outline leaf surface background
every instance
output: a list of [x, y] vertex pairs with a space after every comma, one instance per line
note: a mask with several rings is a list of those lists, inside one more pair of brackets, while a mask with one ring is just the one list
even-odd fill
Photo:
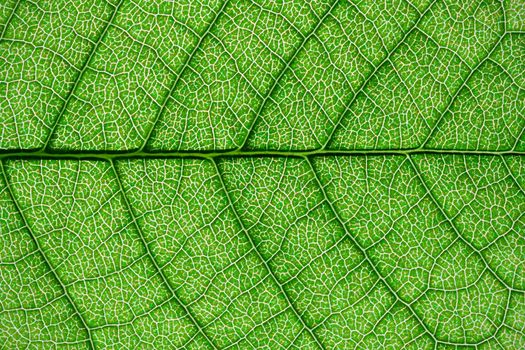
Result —
[[0, 6], [0, 344], [7, 349], [516, 349], [525, 347], [525, 10], [523, 1], [397, 1], [194, 1], [90, 0], [85, 2], [5, 0]]

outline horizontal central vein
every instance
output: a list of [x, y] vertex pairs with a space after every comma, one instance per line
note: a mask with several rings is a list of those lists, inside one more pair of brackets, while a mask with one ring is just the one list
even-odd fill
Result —
[[162, 152], [140, 151], [71, 151], [67, 153], [36, 150], [0, 150], [0, 159], [13, 158], [25, 158], [29, 159], [34, 158], [59, 159], [91, 159], [112, 160], [132, 158], [204, 158], [208, 159], [224, 157], [299, 157], [322, 156], [366, 156], [364, 155], [390, 156], [399, 155], [406, 156], [422, 154], [429, 154], [477, 156], [525, 156], [525, 151], [519, 151], [509, 150], [505, 151], [487, 150], [447, 150], [435, 149], [413, 148], [415, 149], [383, 150], [365, 150], [294, 150], [290, 151], [274, 150], [228, 150], [206, 151], [168, 151]]

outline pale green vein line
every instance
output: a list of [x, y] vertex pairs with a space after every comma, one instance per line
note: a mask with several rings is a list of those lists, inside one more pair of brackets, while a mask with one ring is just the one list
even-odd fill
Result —
[[[80, 71], [80, 69], [78, 68], [63, 55], [58, 52], [52, 50], [44, 45], [38, 45], [32, 42], [21, 39], [13, 38], [3, 38], [2, 41], [17, 44], [30, 47], [31, 49], [40, 50], [50, 55], [59, 59], [68, 65], [72, 69], [76, 71]], [[43, 85], [41, 87], [52, 93], [54, 97], [55, 96], [62, 101], [65, 101], [65, 98], [61, 96], [54, 90], [50, 87]]]
[[299, 53], [304, 47], [308, 41], [316, 32], [322, 24], [335, 8], [339, 4], [340, 0], [335, 0], [332, 4], [321, 18], [313, 29], [306, 35], [298, 46], [294, 51], [286, 63], [277, 76], [274, 80], [272, 85], [269, 89], [256, 112], [248, 129], [243, 140], [241, 142], [237, 149], [239, 151], [243, 149], [248, 141], [255, 127], [256, 123], [260, 117], [267, 103], [270, 99], [275, 89], [277, 88], [278, 84], [293, 62]]
[[356, 349], [360, 349], [362, 346], [361, 344], [366, 340], [367, 336], [375, 333], [375, 331], [382, 321], [384, 321], [389, 314], [398, 304], [398, 302], [394, 302], [385, 310], [384, 314], [379, 317], [375, 322], [372, 327], [356, 344]]
[[171, 285], [162, 270], [159, 266], [151, 251], [131, 206], [128, 199], [122, 183], [117, 169], [113, 161], [109, 161], [113, 171], [126, 208], [136, 229], [140, 239], [145, 249], [148, 256], [158, 273], [166, 287], [180, 306], [185, 312], [198, 331], [214, 349], [218, 349], [205, 332], [198, 321], [178, 296], [176, 292]]
[[517, 180], [507, 162], [505, 159], [505, 157], [500, 157], [502, 162], [509, 174], [511, 178], [518, 188], [520, 189], [521, 193], [525, 195], [525, 190]]
[[508, 316], [508, 313], [510, 305], [512, 293], [509, 291], [507, 298], [506, 307], [505, 305], [504, 311], [504, 315], [503, 315], [501, 323], [497, 328], [493, 335], [486, 340], [487, 341], [491, 339], [492, 338], [496, 340], [499, 344], [499, 342], [498, 338], [496, 338], [497, 335], [502, 328], [508, 326], [505, 324]]
[[[136, 321], [153, 313], [157, 310], [162, 308], [172, 302], [175, 298], [171, 297], [157, 304], [152, 307], [138, 313], [134, 313], [132, 318], [124, 322], [107, 322], [101, 325], [90, 328], [94, 331], [98, 331], [110, 328], [115, 328], [127, 326], [132, 325], [130, 326], [136, 325]], [[193, 336], [190, 339], [194, 338], [200, 332], [195, 332]]]
[[324, 199], [328, 205], [335, 218], [346, 234], [350, 239], [355, 247], [359, 250], [378, 278], [382, 281], [396, 301], [402, 303], [411, 313], [423, 328], [432, 338], [436, 342], [442, 342], [438, 340], [425, 323], [413, 309], [410, 304], [401, 299], [386, 280], [379, 272], [366, 251], [352, 235], [351, 235], [335, 207], [330, 200], [318, 175], [309, 157], [303, 157], [309, 166], [318, 187]]
[[164, 113], [170, 97], [172, 95], [186, 70], [190, 65], [195, 55], [200, 48], [202, 43], [218, 20], [220, 16], [225, 10], [230, 0], [225, 0], [213, 19], [208, 25], [201, 36], [189, 55], [187, 57], [179, 73], [175, 79], [164, 99], [154, 120], [146, 135], [145, 136], [144, 141], [137, 151], [141, 152], [146, 146], [150, 138], [160, 119]]
[[503, 24], [504, 34], [506, 34], [508, 32], [507, 27], [507, 11], [505, 7], [505, 1], [501, 1], [501, 5], [503, 20]]
[[16, 200], [13, 192], [4, 166], [4, 162], [0, 159], [0, 164], [1, 172], [5, 182], [7, 191], [11, 200], [16, 208], [22, 221], [41, 256], [50, 270], [54, 278], [57, 282], [62, 290], [66, 298], [73, 309], [74, 313], [76, 314], [87, 333], [87, 344], [90, 349], [94, 350], [95, 348], [90, 328], [74, 302], [68, 292], [67, 289], [58, 276], [40, 245], [38, 240], [29, 225], [21, 208]]
[[297, 340], [298, 340], [302, 333], [298, 333], [290, 343], [284, 350], [288, 350], [292, 348], [295, 348], [295, 344]]
[[[341, 309], [337, 312], [338, 315], [342, 315], [348, 310], [355, 307], [357, 305], [367, 298], [372, 291], [379, 285], [377, 284], [383, 283], [378, 277], [376, 280], [370, 288], [368, 292], [369, 293], [362, 293], [364, 294], [350, 304]], [[314, 330], [318, 328], [323, 327], [326, 323], [334, 314], [330, 315], [320, 322], [314, 327], [313, 328]], [[356, 266], [351, 270], [355, 270], [357, 266], [362, 267], [362, 265], [367, 261], [364, 259]], [[347, 238], [346, 235], [345, 238]]]
[[7, 29], [15, 15], [16, 12], [19, 6], [19, 4], [24, 0], [17, 0], [17, 1], [10, 15], [4, 25], [1, 33], [0, 34], [0, 42], [3, 40], [7, 31]]
[[512, 148], [512, 150], [515, 150], [520, 142], [523, 135], [525, 135], [525, 126], [524, 124], [521, 131], [516, 138], [516, 139]]
[[522, 330], [516, 328], [507, 324], [506, 323], [505, 327], [523, 336], [525, 336], [525, 332]]
[[98, 47], [103, 40], [108, 31], [108, 30], [117, 14], [120, 7], [125, 0], [120, 0], [115, 7], [110, 18], [108, 20], [105, 26], [97, 39], [93, 45], [86, 60], [83, 65], [65, 99], [65, 101], [60, 110], [56, 118], [54, 123], [51, 128], [49, 133], [45, 140], [41, 150], [44, 151], [48, 148], [50, 142], [57, 129], [60, 122], [68, 107], [69, 103], [75, 92], [78, 86], [92, 59], [93, 58]]
[[443, 206], [429, 187], [416, 164], [410, 155], [407, 155], [407, 158], [411, 166], [415, 172], [418, 178], [424, 189], [430, 198], [441, 214], [449, 224], [454, 232], [460, 240], [464, 243], [474, 252], [480, 257], [483, 262], [490, 273], [506, 288], [510, 291], [521, 292], [525, 292], [514, 288], [508, 285], [492, 268], [488, 263], [482, 253], [476, 248], [466, 239], [462, 236], [455, 224], [450, 217], [446, 212]]
[[292, 303], [291, 299], [283, 286], [279, 281], [267, 262], [263, 257], [256, 245], [252, 237], [244, 225], [232, 201], [220, 170], [215, 160], [211, 160], [214, 166], [221, 185], [225, 194], [228, 204], [231, 208], [233, 213], [245, 236], [254, 250], [258, 258], [267, 270], [273, 281], [278, 287], [295, 315], [303, 326], [311, 336], [316, 343], [316, 344], [320, 349], [324, 350], [324, 347], [313, 330], [308, 326], [294, 304]]
[[[265, 325], [269, 323], [273, 320], [277, 318], [281, 315], [287, 312], [289, 308], [284, 308], [263, 321], [259, 323], [253, 327], [246, 333], [241, 337], [224, 347], [222, 350], [239, 349], [239, 345], [244, 341], [248, 343], [252, 346], [251, 349], [257, 349], [257, 347], [253, 345], [250, 339], [250, 335], [254, 334], [258, 329], [263, 328], [264, 330]], [[300, 336], [302, 333], [302, 331], [297, 333], [296, 337]], [[254, 288], [260, 282], [258, 282], [250, 288]], [[264, 281], [270, 275], [268, 275], [263, 278]]]
[[328, 145], [334, 136], [338, 128], [346, 115], [354, 105], [361, 92], [363, 92], [366, 87], [369, 83], [376, 75], [379, 70], [385, 63], [389, 62], [391, 57], [396, 50], [405, 42], [408, 37], [417, 27], [421, 21], [430, 10], [437, 1], [438, 0], [434, 0], [429, 4], [410, 28], [403, 36], [400, 41], [396, 44], [394, 48], [390, 50], [380, 63], [379, 63], [362, 83], [357, 90], [353, 95], [352, 99], [346, 105], [343, 111], [340, 115], [333, 127], [325, 142], [320, 149], [325, 149]]

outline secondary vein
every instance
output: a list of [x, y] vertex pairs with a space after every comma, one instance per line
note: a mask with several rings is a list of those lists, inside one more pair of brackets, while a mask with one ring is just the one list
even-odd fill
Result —
[[7, 176], [3, 162], [3, 160], [0, 160], [1, 175], [3, 176], [7, 191], [11, 200], [13, 203], [20, 217], [39, 253], [50, 270], [53, 277], [56, 280], [68, 302], [79, 319], [87, 334], [88, 347], [93, 350], [95, 349], [93, 339], [91, 334], [91, 330], [86, 321], [80, 312], [77, 306], [69, 294], [65, 286], [60, 279], [58, 275], [45, 254], [32, 230], [29, 225], [21, 208], [16, 200]]
[[140, 226], [133, 211], [123, 187], [118, 171], [113, 161], [111, 161], [111, 167], [113, 171], [125, 204], [127, 210], [136, 229], [139, 236], [140, 240], [144, 247], [148, 256], [162, 280], [164, 284], [177, 302], [187, 315], [197, 329], [197, 332], [201, 334], [212, 347], [214, 349], [219, 350], [207, 335], [198, 321], [178, 296], [176, 292], [173, 288], [162, 270], [159, 266], [151, 251]]

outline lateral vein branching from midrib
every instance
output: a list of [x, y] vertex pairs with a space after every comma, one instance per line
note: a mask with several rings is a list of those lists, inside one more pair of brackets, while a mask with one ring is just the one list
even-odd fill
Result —
[[97, 50], [100, 44], [103, 40], [116, 16], [121, 5], [123, 4], [124, 0], [119, 0], [119, 2], [115, 5], [111, 15], [100, 34], [93, 45], [85, 61], [81, 67], [79, 72], [73, 83], [71, 88], [65, 98], [64, 102], [61, 107], [59, 112], [53, 123], [41, 149], [43, 152], [47, 149], [61, 121], [63, 116], [67, 110], [69, 103], [82, 79], [82, 78]]
[[476, 248], [466, 239], [461, 234], [453, 221], [450, 216], [445, 210], [443, 204], [439, 202], [437, 198], [434, 194], [431, 189], [426, 182], [421, 172], [409, 154], [407, 158], [410, 164], [423, 188], [430, 198], [440, 213], [448, 223], [458, 238], [460, 240], [483, 261], [484, 264], [488, 271], [510, 292], [525, 292], [525, 290], [516, 289], [508, 285], [492, 268], [488, 263], [485, 258], [481, 251]]
[[215, 16], [210, 22], [203, 32], [191, 52], [187, 57], [180, 70], [178, 75], [174, 80], [170, 88], [166, 94], [156, 115], [146, 135], [142, 144], [139, 148], [139, 151], [142, 151], [147, 145], [150, 140], [153, 133], [160, 119], [164, 113], [169, 100], [178, 85], [178, 84], [187, 68], [190, 66], [195, 55], [200, 48], [202, 43], [225, 10], [228, 5], [230, 0], [225, 0], [222, 4], [220, 8], [217, 12]]
[[382, 281], [382, 282], [396, 301], [402, 303], [411, 313], [415, 317], [426, 333], [428, 333], [436, 344], [442, 342], [438, 340], [425, 323], [413, 309], [410, 304], [401, 299], [396, 293], [387, 281], [379, 272], [377, 268], [368, 255], [367, 251], [359, 243], [354, 236], [350, 234], [344, 222], [335, 208], [328, 196], [314, 166], [309, 157], [304, 157], [304, 159], [308, 165], [311, 171], [323, 198], [326, 202], [335, 218], [345, 233], [345, 234], [359, 251], [372, 269], [377, 278]]
[[36, 236], [33, 232], [12, 190], [4, 165], [4, 161], [0, 160], [0, 174], [3, 178], [7, 191], [12, 202], [16, 209], [19, 216], [38, 252], [62, 291], [68, 302], [72, 308], [75, 315], [77, 316], [86, 332], [87, 338], [86, 340], [89, 348], [95, 350], [94, 342], [92, 337], [91, 330], [79, 309], [69, 294], [66, 287], [59, 277], [57, 273], [41, 247], [39, 242]]
[[340, 114], [326, 140], [320, 149], [325, 149], [329, 145], [333, 138], [336, 132], [343, 120], [346, 115], [355, 104], [359, 96], [364, 90], [368, 84], [373, 78], [382, 66], [391, 59], [392, 54], [405, 42], [408, 37], [417, 27], [421, 21], [430, 10], [432, 7], [438, 0], [433, 0], [421, 13], [419, 17], [409, 29], [402, 37], [400, 41], [389, 51], [387, 53], [379, 64], [374, 67], [374, 68], [365, 80], [361, 84], [357, 89], [348, 103], [345, 105], [343, 110]]
[[196, 332], [201, 334], [213, 349], [218, 350], [217, 346], [213, 343], [207, 334], [205, 333], [203, 328], [195, 317], [182, 301], [173, 288], [162, 270], [159, 266], [152, 252], [151, 251], [136, 217], [130, 204], [123, 186], [117, 168], [112, 160], [110, 164], [116, 180], [124, 203], [126, 207], [126, 211], [128, 212], [142, 244], [145, 249], [147, 254], [155, 269], [156, 269], [164, 284], [177, 302], [184, 311], [192, 323], [196, 328]]
[[0, 34], [0, 43], [4, 38], [8, 27], [15, 16], [17, 10], [19, 6], [19, 4], [24, 0], [17, 0], [15, 5], [12, 10], [7, 20], [4, 25], [1, 33]]
[[479, 61], [477, 65], [472, 68], [467, 75], [463, 80], [458, 88], [455, 92], [446, 106], [440, 114], [431, 130], [430, 130], [425, 139], [421, 144], [421, 147], [425, 147], [432, 138], [437, 129], [438, 129], [439, 125], [454, 103], [457, 99], [460, 94], [473, 76], [490, 57], [492, 54], [498, 47], [503, 39], [506, 35], [508, 34], [504, 32], [484, 57]]
[[291, 64], [299, 53], [304, 47], [308, 41], [322, 25], [325, 20], [337, 6], [341, 0], [335, 0], [327, 10], [321, 17], [317, 24], [313, 27], [311, 31], [306, 35], [298, 46], [293, 52], [288, 60], [280, 71], [265, 95], [259, 107], [256, 111], [252, 119], [243, 139], [236, 150], [240, 150], [244, 149], [257, 123], [259, 118], [264, 110], [266, 103], [270, 100], [273, 93], [277, 87], [279, 82], [287, 71]]
[[513, 145], [512, 150], [516, 150], [516, 149], [521, 140], [522, 142], [522, 138], [525, 134], [525, 124], [521, 131], [516, 138], [516, 139]]
[[409, 154], [407, 158], [412, 168], [416, 174], [418, 179], [426, 193], [428, 194], [431, 200], [441, 214], [449, 224], [453, 231], [459, 239], [471, 249], [483, 262], [488, 270], [503, 286], [510, 291], [521, 292], [525, 292], [525, 290], [516, 289], [508, 285], [492, 268], [488, 263], [482, 253], [476, 248], [466, 239], [462, 236], [449, 214], [445, 210], [443, 204], [439, 202], [437, 198], [432, 191], [426, 182], [419, 169]]
[[505, 158], [505, 157], [500, 156], [502, 157], [500, 157], [503, 164], [509, 174], [511, 178], [515, 184], [520, 190], [522, 193], [523, 194], [525, 195], [525, 190], [522, 186], [517, 180], [511, 169], [508, 164]]
[[280, 291], [303, 327], [311, 336], [317, 345], [322, 350], [326, 350], [314, 332], [306, 323], [283, 286], [279, 281], [267, 262], [262, 255], [249, 232], [246, 228], [238, 213], [230, 196], [229, 191], [224, 181], [223, 176], [216, 161], [212, 160], [214, 167], [227, 201], [228, 205], [231, 209], [242, 231], [259, 259], [269, 274], [272, 280], [278, 287]]
[[508, 285], [492, 268], [486, 260], [482, 253], [477, 249], [467, 240], [462, 236], [449, 214], [446, 213], [443, 204], [440, 203], [437, 198], [428, 186], [418, 167], [410, 156], [406, 156], [410, 165], [415, 172], [418, 179], [426, 192], [438, 210], [448, 223], [457, 237], [462, 242], [481, 259], [486, 268], [490, 273], [494, 277], [507, 289], [507, 303], [504, 309], [504, 314], [500, 323], [492, 335], [481, 341], [477, 344], [471, 344], [474, 345], [479, 345], [495, 337], [499, 331], [505, 324], [506, 319], [510, 303], [510, 299], [512, 292], [523, 292], [525, 291], [518, 290]]

